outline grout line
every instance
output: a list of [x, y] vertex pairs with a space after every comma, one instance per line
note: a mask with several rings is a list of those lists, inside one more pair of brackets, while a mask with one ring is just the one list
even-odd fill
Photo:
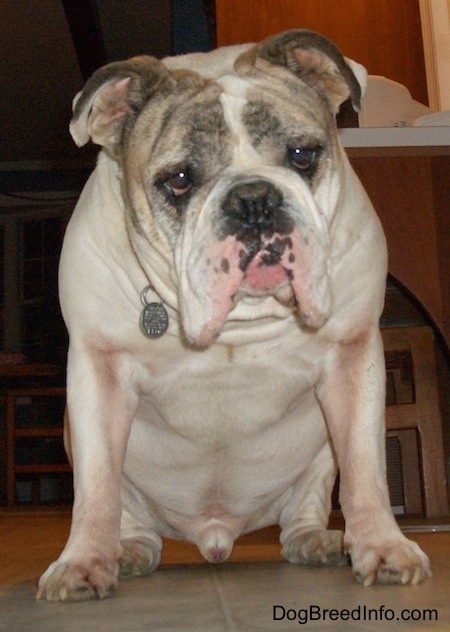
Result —
[[229, 603], [222, 585], [217, 575], [217, 572], [215, 568], [210, 568], [209, 571], [215, 589], [218, 596], [223, 616], [224, 616], [228, 632], [240, 632], [235, 622], [230, 608]]

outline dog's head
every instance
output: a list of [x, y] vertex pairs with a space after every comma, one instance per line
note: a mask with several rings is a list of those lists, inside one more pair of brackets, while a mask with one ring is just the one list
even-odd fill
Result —
[[[244, 49], [220, 66], [216, 51], [209, 67], [207, 54], [183, 70], [183, 57], [164, 63], [147, 56], [109, 65], [96, 72], [75, 100], [71, 132], [79, 146], [92, 139], [119, 162], [123, 176], [123, 187], [130, 237], [139, 260], [163, 299], [175, 291], [184, 331], [190, 343], [209, 346], [224, 330], [241, 321], [283, 317], [297, 309], [304, 325], [320, 328], [329, 316], [332, 302], [329, 268], [329, 228], [339, 204], [341, 171], [335, 117], [341, 104], [350, 98], [355, 109], [359, 109], [364, 71], [359, 66], [345, 60], [335, 46], [317, 34], [306, 31], [291, 31]], [[158, 283], [158, 268], [164, 265], [172, 282]], [[185, 64], [190, 65], [193, 59], [187, 55]]]

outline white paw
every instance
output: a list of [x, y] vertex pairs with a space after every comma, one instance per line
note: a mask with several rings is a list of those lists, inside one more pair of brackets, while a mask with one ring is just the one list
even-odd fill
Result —
[[282, 555], [290, 562], [298, 564], [343, 566], [349, 564], [349, 558], [344, 552], [342, 531], [334, 530], [317, 529], [288, 538], [284, 542], [282, 550]]
[[418, 584], [428, 577], [432, 576], [429, 559], [415, 542], [403, 538], [403, 539], [376, 546], [354, 549], [350, 550], [354, 574], [357, 580], [365, 586], [369, 586], [375, 583], [386, 584]]
[[119, 574], [121, 578], [125, 578], [133, 576], [147, 575], [154, 571], [158, 567], [161, 557], [161, 551], [159, 546], [153, 540], [143, 537], [137, 538], [129, 538], [121, 541], [122, 549], [122, 555], [120, 561], [120, 569]]
[[88, 563], [71, 563], [57, 562], [53, 563], [40, 579], [36, 598], [51, 601], [77, 601], [108, 597], [113, 594], [117, 585], [117, 578], [118, 564], [110, 563], [99, 560], [93, 560]]

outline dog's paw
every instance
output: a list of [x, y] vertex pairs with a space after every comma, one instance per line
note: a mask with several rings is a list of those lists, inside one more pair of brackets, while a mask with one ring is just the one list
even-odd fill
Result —
[[432, 576], [429, 559], [416, 543], [404, 538], [404, 539], [375, 547], [368, 547], [357, 553], [353, 550], [350, 551], [352, 560], [353, 572], [358, 582], [365, 586], [369, 586], [375, 583], [386, 584], [418, 584], [428, 577]]
[[153, 540], [143, 537], [137, 538], [129, 538], [121, 541], [122, 549], [122, 555], [120, 561], [119, 577], [123, 578], [150, 574], [158, 567], [161, 557], [161, 552], [160, 548]]
[[41, 599], [49, 601], [77, 601], [93, 599], [101, 599], [112, 596], [117, 586], [117, 564], [109, 564], [98, 561], [90, 564], [63, 563], [58, 561], [53, 563], [40, 579], [36, 599]]
[[282, 554], [289, 562], [299, 564], [306, 564], [315, 566], [322, 565], [344, 566], [349, 564], [349, 558], [344, 552], [342, 531], [319, 529], [293, 536], [283, 543]]

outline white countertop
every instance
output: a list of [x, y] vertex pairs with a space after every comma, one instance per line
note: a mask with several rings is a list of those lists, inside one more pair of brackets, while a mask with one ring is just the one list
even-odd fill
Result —
[[351, 156], [401, 155], [450, 155], [450, 127], [423, 126], [423, 127], [362, 128], [340, 128], [339, 133], [341, 141]]

